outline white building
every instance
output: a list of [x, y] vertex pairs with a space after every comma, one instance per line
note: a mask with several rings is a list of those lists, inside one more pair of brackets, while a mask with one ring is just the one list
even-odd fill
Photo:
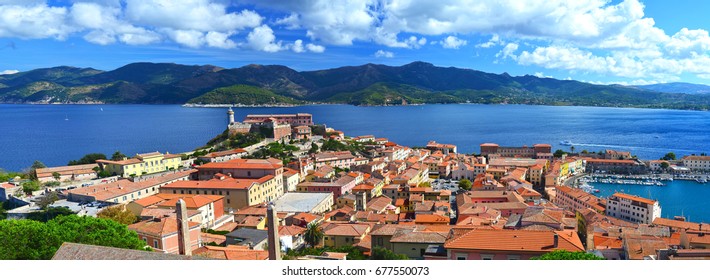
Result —
[[687, 167], [693, 171], [710, 171], [710, 156], [686, 156], [681, 159], [683, 166]]
[[620, 193], [615, 193], [614, 195], [608, 198], [606, 208], [606, 215], [609, 216], [636, 223], [640, 223], [651, 224], [654, 219], [661, 216], [661, 208], [657, 200], [653, 200], [637, 196]]

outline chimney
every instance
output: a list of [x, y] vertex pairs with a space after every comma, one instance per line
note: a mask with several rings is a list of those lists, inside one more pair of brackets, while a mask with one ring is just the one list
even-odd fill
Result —
[[191, 255], [191, 245], [190, 241], [188, 220], [187, 211], [185, 203], [182, 199], [179, 199], [176, 204], [176, 210], [178, 233], [178, 238], [179, 254], [184, 255]]
[[681, 230], [680, 235], [680, 246], [684, 248], [685, 249], [690, 249], [689, 238], [687, 234], [686, 230]]
[[553, 236], [553, 247], [556, 248], [558, 247], [559, 243], [559, 236], [556, 232]]
[[269, 202], [267, 209], [268, 229], [268, 244], [269, 260], [281, 260], [280, 251], [280, 243], [278, 231], [278, 218], [275, 207], [273, 202]]

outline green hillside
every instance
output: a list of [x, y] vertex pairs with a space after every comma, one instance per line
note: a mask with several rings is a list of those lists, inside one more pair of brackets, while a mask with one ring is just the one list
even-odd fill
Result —
[[244, 85], [236, 85], [228, 87], [218, 88], [196, 98], [191, 99], [186, 103], [193, 104], [233, 104], [252, 105], [275, 104], [300, 104], [304, 102], [288, 97], [278, 95], [268, 90], [252, 86]]

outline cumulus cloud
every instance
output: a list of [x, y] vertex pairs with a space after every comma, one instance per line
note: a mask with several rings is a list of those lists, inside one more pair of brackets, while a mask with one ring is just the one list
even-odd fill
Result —
[[261, 51], [270, 52], [277, 52], [283, 49], [282, 42], [275, 42], [276, 37], [275, 36], [272, 29], [266, 25], [262, 25], [255, 28], [247, 35], [247, 43], [252, 49]]
[[449, 36], [442, 40], [441, 43], [444, 48], [453, 49], [457, 49], [462, 46], [466, 46], [467, 42], [468, 41], [460, 39], [454, 36]]
[[378, 58], [392, 58], [394, 57], [394, 53], [389, 51], [377, 50], [374, 55]]
[[476, 47], [481, 48], [489, 48], [495, 46], [500, 45], [504, 43], [497, 34], [494, 34], [488, 42], [477, 44]]
[[306, 48], [310, 51], [316, 53], [322, 53], [325, 51], [325, 47], [323, 46], [309, 43], [309, 44], [306, 45]]
[[4, 71], [0, 71], [0, 75], [8, 75], [18, 73], [20, 72], [17, 70], [2, 70]]

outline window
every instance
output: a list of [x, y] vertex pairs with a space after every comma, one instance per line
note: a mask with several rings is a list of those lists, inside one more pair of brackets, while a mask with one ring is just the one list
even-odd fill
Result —
[[483, 260], [492, 260], [494, 255], [492, 254], [481, 254], [482, 261]]
[[508, 255], [507, 258], [509, 260], [520, 260], [520, 255]]
[[158, 245], [159, 245], [157, 240], [154, 240], [153, 244], [154, 246], [152, 247], [156, 248], [160, 248], [159, 247]]

